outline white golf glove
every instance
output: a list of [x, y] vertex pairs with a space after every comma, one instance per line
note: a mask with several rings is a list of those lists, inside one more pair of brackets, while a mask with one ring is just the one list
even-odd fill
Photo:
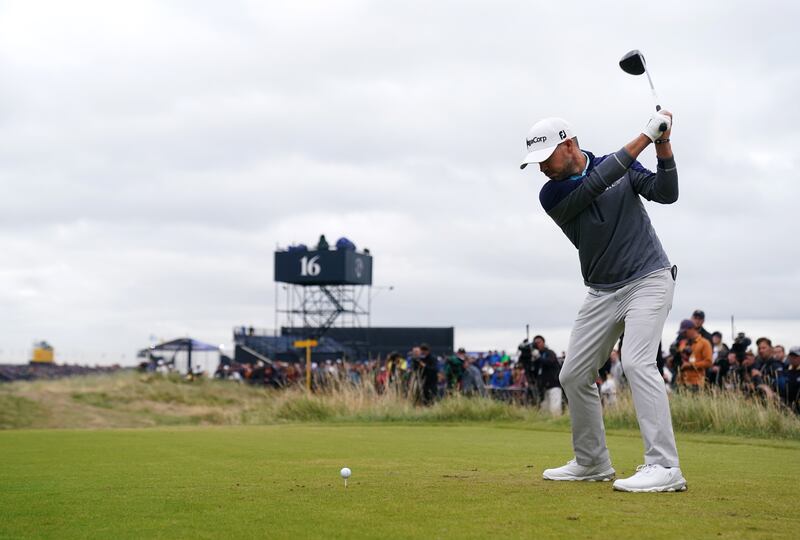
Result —
[[[670, 117], [659, 112], [654, 112], [642, 133], [648, 137], [652, 141], [659, 139], [665, 131], [669, 130], [671, 126], [671, 121]], [[661, 130], [660, 128], [662, 124], [666, 124], [666, 130]]]

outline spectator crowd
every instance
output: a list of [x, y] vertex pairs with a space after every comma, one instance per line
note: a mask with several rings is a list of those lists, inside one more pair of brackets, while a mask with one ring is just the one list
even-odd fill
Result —
[[707, 389], [741, 392], [746, 395], [778, 401], [800, 415], [799, 395], [800, 391], [800, 347], [794, 346], [787, 350], [784, 345], [773, 343], [769, 337], [759, 337], [752, 348], [753, 341], [742, 332], [737, 334], [730, 345], [724, 342], [720, 331], [710, 332], [705, 328], [705, 313], [701, 310], [696, 310], [690, 319], [683, 320], [679, 328], [677, 337], [670, 347], [663, 366], [659, 366], [666, 381], [671, 388], [682, 387], [694, 392]]
[[0, 382], [25, 381], [45, 379], [55, 379], [73, 376], [77, 376], [115, 372], [123, 368], [117, 365], [111, 366], [86, 366], [63, 364], [44, 364], [31, 363], [27, 364], [8, 364], [0, 365]]
[[[538, 335], [531, 340], [526, 338], [511, 355], [505, 351], [467, 352], [462, 348], [449, 355], [435, 356], [424, 343], [403, 354], [395, 351], [386, 357], [363, 362], [352, 362], [345, 359], [330, 360], [311, 364], [312, 388], [323, 390], [349, 384], [372, 383], [378, 392], [396, 390], [412, 397], [421, 404], [429, 404], [449, 394], [479, 395], [541, 407], [554, 415], [560, 415], [566, 404], [558, 376], [566, 354], [558, 355], [548, 347], [544, 336]], [[668, 391], [697, 391], [740, 392], [746, 396], [780, 403], [800, 415], [800, 347], [787, 348], [763, 336], [753, 341], [740, 332], [729, 346], [720, 332], [709, 332], [705, 327], [705, 313], [697, 309], [691, 317], [682, 321], [673, 342], [666, 347], [659, 346], [655, 361]], [[254, 364], [221, 363], [213, 377], [278, 388], [305, 383], [305, 366], [301, 364], [261, 361]], [[605, 364], [598, 371], [596, 383], [604, 405], [614, 405], [620, 391], [627, 386], [624, 369], [624, 334]]]

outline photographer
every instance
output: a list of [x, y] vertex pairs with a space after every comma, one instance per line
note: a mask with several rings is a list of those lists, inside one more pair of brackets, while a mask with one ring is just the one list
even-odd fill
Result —
[[711, 343], [701, 336], [695, 324], [692, 320], [687, 319], [681, 322], [680, 331], [685, 337], [679, 342], [678, 349], [680, 356], [680, 363], [681, 383], [692, 391], [697, 391], [705, 386], [706, 370], [712, 366], [712, 350]]
[[536, 404], [540, 402], [537, 389], [536, 375], [534, 369], [534, 361], [539, 355], [538, 350], [534, 350], [527, 337], [518, 347], [519, 354], [518, 358], [518, 362], [522, 365], [527, 383], [526, 394], [526, 402]]
[[746, 336], [743, 332], [739, 332], [736, 337], [730, 349], [731, 352], [735, 353], [738, 364], [742, 364], [744, 360], [745, 354], [748, 348], [752, 343], [751, 339]]

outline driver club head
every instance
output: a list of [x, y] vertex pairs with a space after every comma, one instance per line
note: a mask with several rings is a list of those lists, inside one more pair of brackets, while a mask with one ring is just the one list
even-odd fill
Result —
[[631, 50], [623, 56], [619, 62], [621, 69], [627, 73], [634, 75], [640, 75], [645, 73], [645, 59], [639, 50]]

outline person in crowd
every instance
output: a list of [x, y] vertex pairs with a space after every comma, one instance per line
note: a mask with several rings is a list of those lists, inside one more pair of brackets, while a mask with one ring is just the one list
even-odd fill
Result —
[[495, 365], [494, 372], [490, 379], [490, 386], [495, 389], [504, 389], [511, 386], [512, 379], [510, 370], [505, 365], [499, 362]]
[[462, 380], [462, 392], [466, 395], [472, 395], [477, 394], [482, 397], [486, 397], [486, 390], [482, 374], [477, 365], [477, 361], [472, 359], [467, 355], [465, 358], [465, 371]]
[[[538, 403], [539, 401], [536, 380], [536, 376], [534, 368], [534, 349], [528, 338], [525, 338], [518, 348], [518, 362], [521, 366], [526, 379], [526, 400], [530, 403]], [[538, 354], [538, 350], [535, 352]]]
[[265, 382], [265, 371], [266, 373], [265, 364], [263, 361], [259, 360], [252, 369], [248, 382], [254, 385], [263, 385]]
[[445, 365], [445, 374], [447, 389], [449, 391], [458, 391], [466, 368], [466, 352], [464, 348], [459, 348], [455, 354], [447, 358]]
[[772, 393], [767, 384], [765, 384], [756, 357], [752, 351], [748, 350], [744, 353], [743, 360], [739, 362], [736, 377], [739, 389], [746, 395], [760, 395], [766, 397], [771, 397]]
[[611, 371], [611, 359], [609, 355], [609, 359], [598, 369], [597, 375], [595, 379], [595, 385], [597, 386], [598, 392], [600, 392], [600, 388], [603, 383], [607, 378]]
[[617, 381], [612, 372], [609, 372], [599, 388], [602, 403], [604, 407], [614, 406], [617, 401], [617, 396], [618, 388]]
[[760, 337], [756, 342], [758, 353], [755, 360], [757, 368], [760, 372], [764, 384], [768, 386], [772, 392], [779, 392], [779, 383], [783, 376], [783, 362], [778, 360], [773, 357], [773, 349], [771, 339], [764, 337]]
[[[658, 373], [660, 374], [668, 387], [671, 381], [671, 380], [667, 374], [668, 370], [666, 368], [666, 358], [665, 354], [663, 350], [662, 342], [660, 340], [656, 353], [656, 364]], [[618, 350], [622, 351], [621, 346]], [[620, 363], [622, 360], [620, 356]]]
[[625, 388], [626, 384], [623, 367], [619, 357], [619, 353], [616, 349], [611, 351], [609, 359], [610, 364], [609, 369], [609, 374], [614, 378], [614, 386], [617, 391]]
[[561, 364], [558, 360], [556, 353], [550, 349], [546, 347], [546, 342], [544, 336], [538, 335], [533, 338], [534, 347], [538, 353], [538, 357], [535, 361], [536, 373], [536, 377], [539, 387], [540, 396], [546, 405], [548, 411], [552, 414], [557, 416], [561, 415], [562, 409], [563, 394], [559, 379]]
[[384, 394], [389, 384], [389, 377], [388, 370], [385, 364], [376, 370], [374, 378], [374, 383], [375, 389], [378, 394]]
[[239, 384], [243, 384], [244, 380], [242, 373], [243, 373], [241, 366], [237, 366], [237, 370], [232, 368], [229, 377], [229, 379]]
[[437, 369], [437, 382], [435, 398], [438, 399], [442, 399], [447, 396], [448, 390], [447, 381], [445, 373], [443, 369]]
[[263, 384], [266, 386], [277, 389], [281, 388], [285, 386], [285, 381], [283, 377], [281, 372], [275, 368], [274, 364], [268, 364], [264, 366]]
[[733, 351], [729, 349], [727, 359], [727, 372], [725, 376], [720, 378], [722, 388], [726, 390], [735, 390], [739, 388], [741, 369], [742, 371], [741, 363], [738, 359], [738, 355]]
[[482, 375], [484, 382], [484, 384], [488, 386], [490, 382], [491, 377], [494, 372], [494, 368], [490, 364], [486, 363], [481, 370]]
[[479, 370], [483, 370], [484, 368], [488, 363], [488, 356], [482, 352], [478, 353], [478, 356], [475, 362], [476, 366]]
[[781, 363], [784, 367], [785, 370], [789, 365], [784, 346], [779, 344], [773, 345], [773, 357]]
[[681, 322], [680, 331], [685, 337], [678, 346], [681, 357], [680, 369], [682, 385], [695, 392], [704, 387], [706, 378], [706, 371], [713, 364], [711, 343], [701, 335], [699, 330], [693, 320], [687, 319]]
[[784, 346], [777, 343], [773, 348], [773, 358], [781, 364], [782, 369], [777, 379], [778, 392], [783, 394], [786, 381], [786, 370], [788, 369], [789, 365]]
[[409, 395], [413, 396], [414, 401], [418, 403], [422, 401], [423, 367], [421, 361], [422, 354], [419, 346], [413, 346], [407, 357], [406, 361], [408, 368], [401, 386], [403, 390], [404, 395]]
[[298, 364], [292, 363], [284, 362], [280, 364], [285, 374], [286, 384], [291, 386], [300, 382], [303, 375]]
[[512, 382], [511, 387], [517, 389], [524, 390], [527, 386], [527, 382], [524, 370], [520, 363], [513, 363], [512, 366]]
[[782, 397], [784, 404], [800, 416], [800, 347], [792, 347], [789, 352], [787, 360], [788, 366], [785, 371], [785, 382], [784, 391]]
[[693, 313], [691, 319], [694, 323], [696, 327], [699, 334], [705, 339], [709, 341], [709, 343], [713, 343], [712, 338], [712, 334], [704, 328], [705, 316], [704, 311], [700, 309], [696, 309]]
[[529, 403], [527, 395], [528, 388], [527, 385], [527, 380], [523, 366], [518, 362], [516, 362], [511, 365], [511, 384], [509, 388], [512, 391], [510, 397], [512, 401], [521, 405]]
[[421, 383], [421, 400], [423, 404], [428, 405], [432, 404], [437, 394], [438, 386], [438, 360], [431, 353], [429, 345], [423, 343], [418, 347], [414, 348], [418, 355], [414, 360], [414, 368], [418, 376]]
[[390, 384], [396, 384], [401, 385], [408, 370], [408, 360], [403, 355], [396, 351], [393, 351], [389, 354], [387, 363], [388, 379]]
[[668, 353], [662, 352], [662, 363], [661, 361], [662, 368], [658, 371], [662, 376], [665, 384], [665, 388], [668, 394], [671, 393], [673, 381], [674, 373], [672, 369], [672, 356]]
[[353, 363], [347, 362], [345, 365], [346, 374], [351, 385], [355, 386], [359, 386], [362, 381], [362, 370], [365, 364], [361, 363]]
[[[662, 342], [659, 341], [655, 357], [657, 371], [663, 381], [664, 381], [666, 390], [670, 393], [674, 374], [672, 363], [663, 352]], [[620, 336], [616, 350], [621, 370], [623, 360], [621, 356], [625, 334], [624, 336], [624, 331]], [[627, 378], [614, 375], [617, 377], [616, 384], [619, 389], [627, 385]], [[610, 363], [611, 357], [603, 367], [610, 371], [611, 365]], [[598, 382], [598, 386], [606, 378], [603, 376], [601, 381]]]
[[712, 352], [713, 364], [707, 371], [706, 375], [707, 381], [710, 385], [721, 387], [727, 375], [729, 368], [728, 356], [729, 350], [727, 346], [722, 340], [722, 334], [718, 331], [711, 333]]

